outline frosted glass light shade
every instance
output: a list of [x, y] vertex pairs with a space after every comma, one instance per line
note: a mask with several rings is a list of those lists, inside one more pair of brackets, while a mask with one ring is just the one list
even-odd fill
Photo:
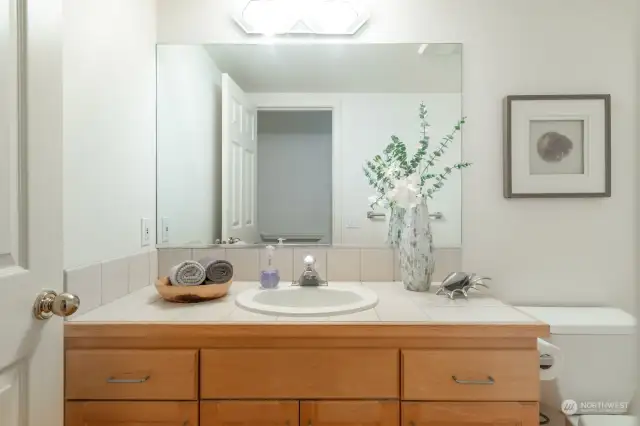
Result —
[[234, 21], [248, 34], [276, 35], [287, 34], [351, 35], [355, 34], [369, 19], [369, 15], [359, 1], [347, 0], [243, 0], [234, 16]]

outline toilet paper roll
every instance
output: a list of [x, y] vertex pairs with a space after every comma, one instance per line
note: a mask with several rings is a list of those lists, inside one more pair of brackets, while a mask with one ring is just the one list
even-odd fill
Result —
[[551, 359], [551, 365], [540, 366], [540, 380], [552, 380], [557, 377], [562, 367], [563, 361], [563, 354], [560, 348], [542, 339], [538, 338], [537, 341], [537, 347], [541, 362], [544, 357], [546, 360]]

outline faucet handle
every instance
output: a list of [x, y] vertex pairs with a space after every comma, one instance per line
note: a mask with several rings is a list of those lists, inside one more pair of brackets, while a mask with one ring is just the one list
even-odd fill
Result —
[[312, 266], [315, 264], [315, 260], [313, 256], [311, 255], [307, 255], [304, 259], [304, 265], [307, 266]]

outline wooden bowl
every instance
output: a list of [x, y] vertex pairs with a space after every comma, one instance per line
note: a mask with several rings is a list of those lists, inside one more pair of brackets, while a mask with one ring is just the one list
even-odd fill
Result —
[[170, 302], [181, 303], [194, 303], [212, 300], [225, 296], [227, 293], [233, 281], [230, 281], [224, 284], [206, 284], [195, 286], [172, 286], [168, 277], [164, 277], [157, 280], [155, 284], [156, 289], [162, 298]]

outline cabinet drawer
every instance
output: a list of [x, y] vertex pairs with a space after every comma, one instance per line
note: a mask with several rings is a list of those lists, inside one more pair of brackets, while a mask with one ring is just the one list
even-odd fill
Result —
[[295, 401], [203, 401], [200, 406], [200, 426], [252, 426], [256, 425], [265, 426], [299, 426], [299, 403]]
[[445, 401], [539, 401], [539, 362], [537, 350], [407, 350], [402, 352], [403, 371], [402, 392], [403, 399], [410, 400]]
[[304, 401], [300, 403], [300, 421], [302, 426], [350, 426], [398, 426], [400, 417], [398, 401]]
[[207, 399], [262, 398], [324, 399], [391, 398], [399, 398], [399, 358], [397, 350], [347, 349], [326, 350], [308, 349], [277, 349], [233, 350], [203, 350], [201, 354], [201, 398]]
[[440, 426], [445, 425], [466, 426], [527, 426], [539, 424], [538, 403], [496, 402], [433, 402], [429, 403], [403, 402], [402, 407], [402, 426]]
[[124, 400], [197, 400], [197, 380], [198, 350], [68, 350], [66, 354], [66, 388], [65, 393], [67, 399]]
[[198, 402], [77, 402], [66, 402], [65, 426], [142, 426], [146, 425], [155, 426], [198, 426]]

